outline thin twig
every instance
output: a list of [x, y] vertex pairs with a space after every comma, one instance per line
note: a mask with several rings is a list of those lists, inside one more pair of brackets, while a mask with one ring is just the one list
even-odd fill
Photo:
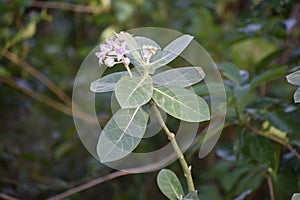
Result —
[[97, 123], [92, 116], [90, 116], [87, 114], [73, 109], [73, 112], [71, 108], [50, 98], [40, 93], [35, 91], [28, 88], [22, 87], [17, 84], [13, 79], [7, 77], [1, 76], [0, 75], [0, 80], [11, 87], [19, 90], [25, 94], [39, 101], [44, 103], [49, 106], [57, 110], [62, 112], [67, 115], [72, 116], [72, 112], [74, 113], [74, 116], [86, 121], [86, 122], [94, 124]]
[[155, 103], [152, 100], [151, 104], [152, 102], [153, 109], [158, 120], [160, 124], [164, 130], [167, 136], [170, 141], [173, 148], [178, 158], [182, 168], [184, 172], [184, 175], [186, 179], [189, 191], [195, 191], [195, 189], [191, 172], [191, 166], [188, 166], [183, 154], [181, 151], [181, 150], [176, 141], [174, 133], [171, 133], [167, 126], [166, 125], [162, 117], [160, 112], [157, 107]]
[[50, 9], [59, 9], [68, 10], [73, 12], [86, 13], [99, 13], [99, 10], [94, 7], [90, 6], [81, 5], [77, 5], [69, 3], [61, 2], [55, 2], [37, 1], [33, 1], [29, 7], [43, 8]]
[[39, 80], [44, 84], [59, 98], [67, 105], [70, 106], [72, 105], [72, 101], [68, 95], [66, 95], [64, 91], [59, 88], [59, 87], [44, 75], [41, 73], [34, 67], [29, 63], [25, 61], [16, 55], [12, 53], [7, 51], [4, 56], [12, 62], [18, 65], [24, 69]]
[[82, 191], [87, 189], [104, 182], [115, 178], [129, 174], [131, 173], [127, 172], [121, 171], [118, 171], [111, 173], [103, 177], [98, 178], [93, 180], [86, 183], [73, 188], [62, 193], [47, 199], [48, 200], [59, 200], [67, 197]]
[[257, 129], [247, 124], [246, 123], [246, 127], [256, 133], [260, 135], [270, 139], [284, 146], [290, 150], [295, 156], [299, 161], [300, 159], [300, 154], [288, 143], [272, 135], [264, 133], [264, 132]]
[[269, 190], [270, 200], [275, 200], [275, 196], [273, 186], [272, 180], [270, 176], [271, 175], [267, 175], [267, 182]]
[[5, 200], [20, 200], [16, 198], [3, 193], [0, 193], [0, 198], [4, 199]]

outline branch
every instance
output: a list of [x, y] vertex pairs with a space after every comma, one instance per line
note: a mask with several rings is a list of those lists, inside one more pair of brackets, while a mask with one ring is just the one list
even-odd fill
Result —
[[263, 136], [272, 140], [275, 142], [276, 142], [284, 146], [290, 150], [299, 161], [300, 159], [300, 154], [288, 143], [272, 135], [264, 133], [264, 132], [259, 130], [255, 128], [250, 125], [246, 124], [246, 127], [259, 135]]
[[67, 105], [70, 106], [72, 105], [72, 100], [68, 97], [70, 96], [66, 95], [64, 91], [62, 90], [54, 83], [41, 73], [34, 67], [33, 66], [16, 55], [12, 53], [7, 51], [4, 56], [12, 62], [18, 65], [24, 69], [32, 75], [39, 80], [45, 85], [59, 98]]
[[4, 199], [5, 200], [20, 200], [16, 198], [3, 193], [0, 193], [0, 198]]
[[82, 13], [99, 13], [99, 9], [95, 8], [96, 7], [81, 5], [77, 5], [69, 3], [59, 2], [55, 2], [37, 1], [33, 1], [29, 7], [43, 8], [50, 9], [60, 9], [65, 10]]
[[275, 196], [273, 187], [272, 180], [270, 176], [271, 175], [267, 175], [267, 181], [269, 190], [270, 200], [275, 200]]
[[86, 183], [73, 188], [62, 193], [47, 199], [48, 200], [59, 200], [67, 197], [82, 191], [87, 189], [96, 185], [112, 179], [122, 176], [130, 174], [129, 172], [120, 171], [116, 171], [103, 177], [98, 178], [93, 180]]
[[40, 93], [35, 91], [28, 88], [22, 87], [17, 84], [13, 79], [7, 77], [1, 76], [0, 77], [0, 81], [1, 81], [13, 88], [17, 89], [21, 91], [25, 94], [39, 101], [44, 103], [49, 106], [59, 111], [63, 112], [63, 113], [72, 117], [73, 117], [72, 112], [75, 114], [73, 115], [87, 122], [90, 123], [94, 124], [99, 122], [95, 121], [93, 117], [83, 112], [73, 109], [73, 112], [71, 108], [50, 98]]

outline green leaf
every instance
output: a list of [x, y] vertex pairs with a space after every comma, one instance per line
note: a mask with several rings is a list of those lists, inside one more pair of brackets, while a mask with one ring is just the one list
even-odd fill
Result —
[[177, 68], [168, 70], [153, 76], [153, 83], [159, 86], [161, 85], [170, 86], [185, 87], [190, 86], [201, 81], [205, 76], [205, 74], [201, 67], [184, 67], [180, 68]]
[[292, 84], [296, 85], [300, 85], [300, 70], [299, 70], [295, 72], [286, 76], [287, 81]]
[[197, 193], [197, 191], [192, 191], [190, 192], [185, 196], [184, 197], [182, 200], [199, 200]]
[[244, 177], [241, 177], [241, 178], [236, 186], [234, 193], [236, 197], [237, 196], [243, 193], [248, 190], [249, 190], [253, 191], [259, 187], [262, 183], [263, 177], [264, 179], [263, 175], [257, 172], [249, 172], [251, 173], [247, 173]]
[[106, 92], [114, 91], [115, 87], [115, 84], [124, 76], [128, 76], [128, 72], [124, 72], [126, 71], [122, 72], [119, 72], [113, 73], [96, 80], [92, 82], [90, 86], [90, 90], [93, 92], [99, 93]]
[[193, 36], [187, 35], [182, 35], [182, 36], [176, 39], [167, 45], [157, 56], [155, 61], [150, 63], [149, 68], [153, 70], [157, 69], [171, 62], [172, 61], [183, 52], [193, 39]]
[[97, 146], [97, 152], [102, 163], [103, 162], [109, 162], [118, 160], [126, 156], [132, 152], [136, 147], [139, 143], [145, 132], [147, 125], [149, 115], [140, 107], [139, 108], [121, 109], [114, 114], [105, 127], [102, 132], [99, 139]]
[[138, 72], [142, 75], [146, 69], [145, 63], [144, 62], [141, 56], [140, 49], [139, 45], [134, 37], [132, 37], [132, 35], [126, 32], [124, 33], [124, 37], [127, 43], [127, 47], [130, 52], [127, 56], [130, 58], [130, 62], [135, 66]]
[[300, 193], [294, 193], [291, 199], [292, 200], [300, 200]]
[[209, 109], [207, 104], [204, 99], [198, 96], [193, 92], [184, 88], [170, 87], [161, 86], [157, 88], [153, 88], [153, 98], [156, 104], [163, 110], [172, 116], [179, 119], [190, 122], [198, 122], [205, 121], [210, 119]]
[[152, 82], [152, 78], [149, 76], [129, 77], [125, 76], [121, 78], [121, 79], [116, 85], [115, 92], [116, 98], [122, 109], [123, 108], [135, 108], [143, 105], [150, 101], [152, 95], [153, 89]]
[[[286, 76], [287, 81], [292, 84], [296, 85], [300, 85], [300, 70], [299, 70], [295, 72]], [[295, 103], [299, 103], [300, 101], [300, 88], [298, 88], [294, 94], [294, 99]]]
[[300, 88], [298, 88], [294, 94], [294, 99], [295, 103], [299, 103], [300, 101]]
[[248, 83], [247, 85], [239, 86], [235, 86], [234, 89], [234, 95], [237, 102], [237, 103], [241, 103], [247, 96], [249, 93], [250, 89], [250, 85]]
[[179, 181], [179, 180], [175, 174], [175, 173], [170, 170], [166, 169], [162, 169], [159, 173], [157, 177], [157, 182], [158, 186], [163, 194], [171, 200], [176, 200], [181, 199], [184, 194], [182, 187]]
[[229, 80], [230, 80], [238, 85], [240, 85], [241, 81], [241, 78], [239, 73], [239, 69], [235, 67], [236, 66], [232, 63], [228, 62], [222, 62], [224, 63], [220, 63], [218, 66], [221, 70], [224, 76], [225, 77]]
[[250, 85], [251, 89], [253, 89], [260, 85], [261, 84], [268, 81], [273, 80], [277, 78], [281, 77], [286, 74], [287, 67], [285, 66], [281, 67], [278, 67], [274, 69], [263, 72], [265, 73], [260, 74], [251, 80]]

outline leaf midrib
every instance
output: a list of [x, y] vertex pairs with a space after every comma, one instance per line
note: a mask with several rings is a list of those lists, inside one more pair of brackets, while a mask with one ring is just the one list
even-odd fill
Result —
[[205, 117], [200, 113], [195, 111], [191, 108], [179, 101], [175, 98], [171, 96], [156, 88], [153, 88], [153, 90], [155, 90], [160, 93], [166, 96], [182, 105], [187, 108], [191, 111], [202, 116], [204, 119]]

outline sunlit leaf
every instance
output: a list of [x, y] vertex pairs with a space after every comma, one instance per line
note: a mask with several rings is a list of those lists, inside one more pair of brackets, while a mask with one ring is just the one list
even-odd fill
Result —
[[241, 40], [230, 46], [231, 58], [235, 64], [241, 68], [246, 69], [252, 67], [258, 63], [266, 57], [272, 53], [278, 48], [276, 42], [274, 41], [271, 42], [261, 38], [255, 38], [251, 37], [244, 40]]
[[294, 193], [291, 199], [292, 200], [300, 200], [300, 193]]
[[157, 177], [157, 182], [158, 186], [163, 194], [171, 200], [177, 200], [181, 198], [184, 194], [182, 187], [179, 181], [179, 180], [175, 174], [175, 173], [170, 170], [166, 169], [162, 169], [159, 173]]
[[295, 91], [294, 95], [294, 99], [295, 103], [299, 103], [300, 101], [300, 88], [299, 88]]
[[97, 146], [97, 152], [100, 158], [101, 162], [106, 162], [115, 161], [124, 157], [131, 153], [136, 147], [139, 143], [145, 132], [147, 126], [148, 118], [148, 114], [141, 108], [133, 108], [129, 109], [121, 109], [115, 113], [106, 125], [101, 134]]
[[193, 36], [188, 35], [184, 35], [176, 39], [167, 45], [157, 56], [155, 61], [150, 63], [149, 68], [153, 70], [157, 69], [167, 64], [172, 61], [183, 52], [193, 39]]
[[127, 70], [125, 73], [125, 71], [123, 72], [118, 72], [111, 74], [107, 75], [96, 80], [91, 83], [90, 90], [93, 92], [99, 93], [106, 92], [114, 91], [115, 87], [115, 84], [124, 76], [129, 76]]
[[115, 92], [116, 98], [122, 109], [123, 108], [135, 108], [145, 104], [150, 101], [152, 94], [153, 90], [152, 83], [152, 78], [149, 76], [129, 77], [125, 76], [121, 78], [121, 79], [116, 85]]
[[161, 86], [153, 89], [153, 98], [156, 104], [163, 110], [172, 116], [179, 119], [190, 122], [198, 122], [205, 121], [210, 119], [209, 109], [207, 104], [204, 99], [201, 98], [191, 91], [183, 88]]
[[295, 72], [286, 76], [287, 81], [292, 84], [296, 85], [300, 85], [300, 70], [299, 70]]
[[168, 70], [153, 76], [153, 83], [159, 86], [161, 85], [170, 86], [185, 87], [190, 86], [201, 81], [205, 76], [205, 74], [201, 67], [184, 67], [180, 68], [177, 68]]

